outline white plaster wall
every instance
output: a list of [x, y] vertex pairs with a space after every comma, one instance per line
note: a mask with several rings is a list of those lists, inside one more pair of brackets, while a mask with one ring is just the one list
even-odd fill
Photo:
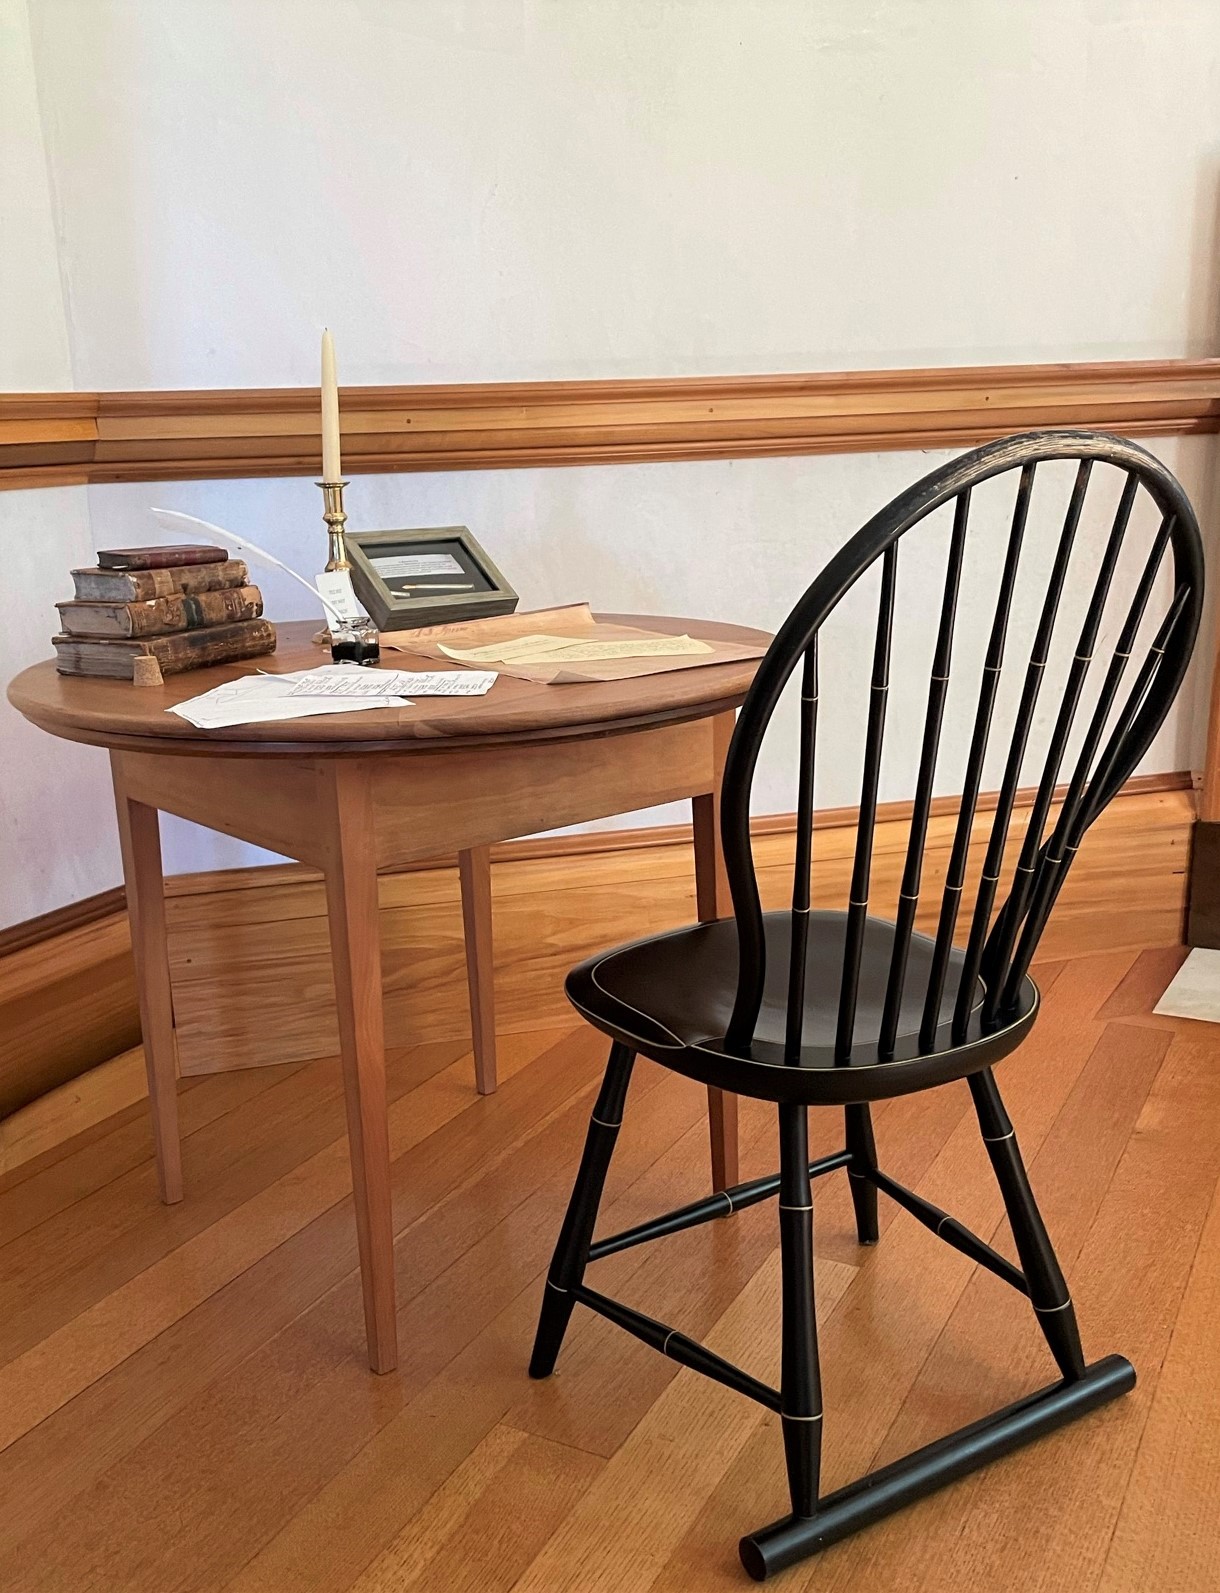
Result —
[[[0, 698], [0, 925], [16, 922], [115, 884], [119, 871], [117, 839], [104, 755], [52, 739], [29, 725]], [[0, 388], [10, 390], [60, 390], [73, 384], [25, 0], [0, 0], [0, 326]], [[47, 654], [54, 615], [52, 604], [71, 565], [90, 560], [91, 544], [84, 487], [0, 493], [0, 681]]]
[[103, 387], [267, 384], [316, 380], [315, 327], [330, 323], [349, 382], [652, 374], [1178, 354], [1215, 347], [1214, 247], [1220, 129], [1220, 7], [1211, 0], [406, 0], [31, 0], [41, 90], [60, 209], [80, 384]]
[[[1201, 0], [654, 0], [28, 0], [76, 383], [83, 388], [316, 382], [317, 331], [333, 326], [344, 382], [510, 379], [1181, 355], [1217, 348], [1217, 180], [1220, 167], [1220, 5]], [[592, 597], [601, 605], [776, 623], [827, 553], [889, 497], [944, 456], [889, 455], [357, 479], [348, 505], [357, 527], [467, 522], [488, 545], [529, 604]], [[248, 531], [307, 568], [321, 556], [317, 490], [304, 480], [90, 488], [89, 511], [98, 545], [143, 535], [150, 503], [182, 507]], [[851, 802], [858, 771], [847, 748], [857, 711], [848, 693], [826, 732], [842, 746], [818, 800]], [[1197, 705], [1188, 692], [1146, 765], [1178, 769], [1197, 756]], [[167, 862], [182, 870], [239, 861], [245, 849], [172, 825]], [[1212, 440], [1158, 444], [1204, 510], [1211, 507]], [[790, 808], [790, 741], [767, 755], [758, 806]], [[909, 711], [896, 713], [887, 793], [902, 794], [915, 734]], [[936, 571], [933, 537], [910, 578], [926, 602]], [[265, 581], [272, 616], [300, 614], [294, 593]], [[992, 509], [979, 548], [996, 547], [1000, 509]], [[978, 645], [983, 621], [967, 606], [966, 633]], [[35, 581], [29, 600], [49, 608], [51, 593]], [[1082, 542], [1083, 560], [1099, 547], [1096, 524]]]

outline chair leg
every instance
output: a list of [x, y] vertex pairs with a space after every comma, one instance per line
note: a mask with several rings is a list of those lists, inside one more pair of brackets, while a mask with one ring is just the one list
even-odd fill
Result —
[[845, 1109], [846, 1147], [852, 1158], [847, 1168], [859, 1243], [869, 1245], [878, 1243], [878, 1189], [864, 1170], [875, 1171], [877, 1167], [876, 1151], [869, 1104], [849, 1104]]
[[482, 1096], [494, 1093], [497, 1086], [492, 900], [489, 847], [483, 846], [460, 851], [458, 857], [476, 1089]]
[[807, 1107], [782, 1104], [779, 1109], [780, 1149], [779, 1217], [781, 1242], [782, 1295], [781, 1417], [792, 1512], [795, 1517], [810, 1517], [815, 1513], [818, 1499], [822, 1427], [822, 1406], [816, 1325], [813, 1262], [812, 1191], [809, 1170]]
[[732, 1188], [740, 1179], [739, 1156], [738, 1097], [709, 1085], [707, 1092], [709, 1132], [710, 1140], [712, 1190], [717, 1193]]
[[1012, 1126], [990, 1069], [971, 1076], [969, 1083], [984, 1142], [1001, 1190], [1034, 1311], [1052, 1353], [1066, 1381], [1075, 1382], [1084, 1376], [1085, 1365], [1077, 1323], [1067, 1286], [1031, 1188]]
[[591, 1117], [581, 1162], [550, 1266], [529, 1369], [530, 1378], [547, 1378], [553, 1371], [574, 1305], [571, 1290], [582, 1283], [605, 1181], [621, 1121], [635, 1054], [617, 1042], [612, 1048], [599, 1095]]

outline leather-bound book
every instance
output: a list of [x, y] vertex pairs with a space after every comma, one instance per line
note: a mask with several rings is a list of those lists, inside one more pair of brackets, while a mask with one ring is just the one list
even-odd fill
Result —
[[58, 672], [69, 675], [132, 679], [135, 657], [152, 656], [158, 660], [163, 674], [178, 673], [217, 664], [238, 661], [270, 653], [276, 648], [276, 630], [268, 620], [260, 618], [166, 635], [132, 639], [88, 639], [63, 635], [53, 637]]
[[248, 585], [249, 569], [243, 560], [229, 559], [221, 563], [176, 566], [144, 570], [103, 569], [98, 567], [74, 569], [72, 574], [77, 600], [125, 603], [146, 601], [176, 592], [195, 593]]
[[97, 555], [98, 566], [105, 569], [138, 570], [155, 569], [178, 565], [214, 564], [226, 561], [229, 557], [228, 551], [221, 547], [202, 545], [156, 545], [151, 546], [99, 551]]
[[57, 604], [63, 631], [70, 636], [97, 638], [135, 638], [190, 630], [261, 617], [263, 610], [262, 594], [257, 586], [246, 586], [196, 593], [176, 593], [142, 602], [121, 603], [66, 601]]

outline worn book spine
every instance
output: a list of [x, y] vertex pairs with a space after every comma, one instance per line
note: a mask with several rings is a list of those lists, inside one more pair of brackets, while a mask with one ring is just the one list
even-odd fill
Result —
[[138, 569], [154, 569], [176, 565], [190, 565], [220, 563], [229, 558], [227, 549], [209, 545], [181, 544], [177, 545], [154, 545], [120, 549], [100, 550], [97, 555], [98, 565], [103, 568], [127, 570]]
[[72, 636], [99, 638], [152, 636], [257, 618], [263, 613], [262, 594], [256, 585], [199, 593], [176, 593], [144, 602], [124, 603], [85, 602], [60, 602], [57, 606], [63, 631]]
[[151, 570], [106, 570], [97, 567], [74, 569], [72, 573], [76, 600], [125, 603], [146, 601], [178, 592], [195, 593], [248, 585], [249, 569], [243, 560], [227, 560], [222, 563], [191, 566], [177, 566]]
[[166, 675], [264, 655], [276, 649], [276, 630], [268, 620], [261, 618], [168, 635], [131, 639], [87, 639], [62, 635], [52, 637], [59, 673], [131, 680], [136, 656], [155, 656]]

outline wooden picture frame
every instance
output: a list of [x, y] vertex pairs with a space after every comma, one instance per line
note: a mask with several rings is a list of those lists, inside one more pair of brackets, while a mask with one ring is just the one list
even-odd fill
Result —
[[393, 631], [513, 613], [520, 599], [466, 526], [452, 526], [406, 530], [345, 533], [354, 591], [380, 631]]

